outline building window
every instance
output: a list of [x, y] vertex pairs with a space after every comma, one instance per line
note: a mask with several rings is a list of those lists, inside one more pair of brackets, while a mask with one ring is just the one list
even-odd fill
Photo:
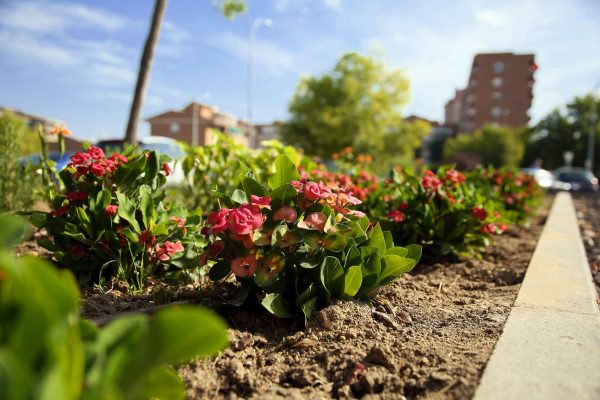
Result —
[[477, 85], [477, 81], [473, 79], [472, 78], [469, 82], [469, 85], [468, 86], [472, 88], [476, 87]]
[[491, 96], [493, 100], [497, 100], [495, 101], [501, 100], [503, 96], [501, 92], [497, 91], [494, 91]]
[[494, 72], [498, 74], [499, 73], [503, 72], [505, 68], [505, 66], [503, 62], [495, 62], [493, 65]]
[[491, 113], [492, 117], [497, 118], [499, 118], [502, 114], [502, 109], [499, 107], [494, 107], [491, 109]]
[[497, 87], [498, 87], [502, 86], [503, 82], [502, 78], [498, 77], [496, 77], [492, 79], [492, 86]]
[[170, 132], [172, 133], [176, 133], [180, 131], [180, 127], [179, 123], [175, 122], [172, 122], [170, 125]]
[[466, 114], [469, 116], [474, 116], [476, 113], [476, 109], [472, 107], [470, 108], [468, 108]]

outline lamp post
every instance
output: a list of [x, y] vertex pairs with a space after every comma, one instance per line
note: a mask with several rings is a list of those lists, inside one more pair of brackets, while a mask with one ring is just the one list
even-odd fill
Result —
[[252, 23], [249, 30], [248, 41], [248, 54], [247, 77], [247, 111], [248, 123], [249, 143], [249, 147], [253, 148], [256, 144], [256, 136], [253, 124], [253, 84], [252, 80], [253, 72], [253, 55], [254, 39], [257, 31], [260, 26], [270, 27], [273, 25], [273, 21], [268, 18], [257, 18]]

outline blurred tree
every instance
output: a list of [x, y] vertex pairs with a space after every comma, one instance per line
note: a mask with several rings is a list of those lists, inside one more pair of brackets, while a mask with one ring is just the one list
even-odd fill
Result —
[[521, 161], [524, 151], [523, 129], [517, 129], [509, 127], [499, 127], [491, 125], [487, 125], [482, 128], [471, 133], [465, 134], [460, 134], [454, 138], [450, 138], [445, 142], [444, 151], [444, 158], [449, 162], [455, 163], [459, 168], [466, 169], [472, 168], [479, 164], [486, 166], [491, 165], [495, 167], [509, 166], [517, 167]]
[[40, 151], [40, 146], [37, 134], [31, 129], [24, 119], [21, 118], [9, 111], [6, 111], [0, 115], [0, 126], [4, 133], [10, 126], [10, 134], [14, 136], [12, 139], [16, 146], [17, 151], [16, 155], [26, 155], [36, 153]]
[[594, 165], [595, 173], [600, 174], [600, 118], [596, 117], [596, 126], [592, 130], [592, 115], [595, 106], [597, 114], [600, 114], [600, 98], [589, 94], [583, 97], [577, 97], [563, 109], [555, 109], [527, 132], [527, 145], [523, 165], [528, 166], [533, 165], [537, 159], [542, 160], [544, 169], [555, 169], [564, 166], [563, 151], [572, 151], [574, 155], [572, 165], [579, 167], [584, 167], [587, 152], [587, 148], [590, 132], [594, 131], [596, 135]]
[[420, 139], [429, 129], [420, 124], [413, 124], [402, 121], [402, 110], [409, 98], [409, 81], [400, 70], [386, 70], [381, 62], [356, 53], [347, 53], [339, 59], [332, 71], [319, 77], [308, 77], [302, 78], [289, 105], [290, 119], [281, 129], [280, 134], [285, 142], [303, 148], [307, 154], [328, 158], [331, 154], [349, 146], [359, 153], [367, 153], [375, 157], [375, 163], [379, 163], [378, 158], [389, 160], [406, 157], [420, 144]]

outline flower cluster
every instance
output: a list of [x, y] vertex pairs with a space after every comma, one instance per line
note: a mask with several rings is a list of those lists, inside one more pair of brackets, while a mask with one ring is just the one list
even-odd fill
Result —
[[78, 152], [70, 157], [71, 162], [67, 166], [68, 171], [71, 172], [73, 178], [76, 179], [82, 176], [86, 176], [90, 173], [97, 177], [104, 177], [114, 172], [123, 164], [127, 163], [128, 159], [120, 154], [114, 153], [109, 157], [105, 156], [104, 152], [101, 148], [94, 146], [90, 146], [86, 152]]

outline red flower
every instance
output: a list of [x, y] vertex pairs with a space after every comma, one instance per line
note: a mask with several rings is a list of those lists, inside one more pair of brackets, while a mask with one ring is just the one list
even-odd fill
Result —
[[118, 209], [119, 207], [116, 205], [108, 205], [105, 210], [105, 215], [108, 217], [112, 217], [116, 215], [117, 215]]
[[472, 209], [472, 213], [473, 217], [482, 221], [486, 219], [488, 215], [485, 209], [484, 209], [480, 207], [473, 207]]
[[458, 184], [463, 183], [465, 180], [465, 175], [455, 170], [447, 170], [445, 176], [446, 181], [453, 182], [451, 183]]
[[89, 170], [88, 167], [84, 166], [77, 166], [77, 173], [80, 175], [85, 175], [87, 174]]
[[89, 195], [89, 193], [87, 192], [82, 191], [78, 192], [71, 192], [67, 193], [67, 199], [68, 199], [70, 203], [78, 201], [82, 201], [87, 199]]
[[109, 172], [114, 172], [116, 169], [117, 168], [117, 164], [114, 160], [110, 159], [106, 159], [102, 162], [102, 166]]
[[69, 208], [68, 204], [67, 206], [63, 206], [51, 212], [50, 213], [49, 215], [53, 217], [60, 216], [62, 216], [68, 213], [69, 209]]
[[230, 230], [234, 233], [240, 235], [245, 235], [250, 234], [253, 230], [258, 229], [262, 226], [264, 219], [258, 207], [250, 204], [242, 204], [239, 208], [235, 209], [229, 214], [228, 225]]
[[104, 176], [106, 174], [106, 170], [104, 166], [102, 164], [98, 163], [93, 163], [90, 168], [92, 173], [97, 176], [100, 177]]
[[74, 164], [82, 164], [89, 160], [92, 157], [87, 153], [77, 152], [71, 156], [70, 159]]
[[404, 221], [405, 219], [405, 215], [402, 211], [398, 210], [393, 210], [389, 212], [388, 211], [387, 217], [398, 223], [400, 223]]
[[435, 192], [442, 184], [441, 182], [431, 170], [426, 170], [428, 171], [425, 171], [424, 175], [421, 181], [421, 184], [426, 191], [429, 192]]
[[169, 241], [165, 241], [164, 245], [160, 248], [157, 244], [157, 252], [156, 257], [162, 261], [167, 261], [176, 253], [184, 251], [184, 248], [180, 241], [174, 242]]
[[231, 262], [231, 269], [234, 274], [239, 277], [249, 277], [253, 275], [255, 270], [257, 266], [256, 256], [252, 254], [244, 257], [240, 257], [235, 259]]
[[288, 223], [294, 223], [297, 218], [297, 213], [295, 208], [293, 207], [288, 206], [284, 206], [275, 211], [273, 215], [273, 220], [276, 221], [280, 221], [282, 220]]
[[251, 203], [258, 206], [260, 208], [265, 208], [269, 209], [271, 208], [270, 204], [271, 200], [271, 197], [260, 197], [255, 195], [251, 195]]
[[314, 212], [305, 217], [304, 220], [298, 223], [298, 227], [303, 229], [312, 230], [316, 230], [322, 232], [324, 231], [325, 223], [326, 225], [327, 218], [324, 213], [318, 212]]
[[508, 225], [504, 223], [502, 223], [498, 225], [498, 228], [501, 230], [499, 231], [506, 232], [508, 229]]
[[495, 225], [491, 223], [488, 224], [484, 225], [480, 228], [480, 231], [485, 234], [493, 234], [495, 231]]
[[70, 249], [70, 253], [71, 257], [75, 260], [79, 260], [85, 257], [86, 255], [86, 250], [81, 244], [77, 243], [76, 243], [72, 245]]
[[169, 219], [177, 224], [177, 227], [181, 229], [184, 236], [187, 234], [187, 230], [185, 226], [185, 220], [186, 219], [175, 216], [173, 216]]
[[88, 150], [88, 154], [95, 160], [97, 160], [101, 159], [105, 157], [105, 155], [102, 149], [98, 147], [94, 146], [90, 146]]
[[305, 198], [312, 201], [315, 201], [319, 199], [328, 197], [332, 190], [327, 187], [321, 182], [319, 184], [313, 181], [305, 183], [302, 189], [302, 192]]
[[227, 223], [229, 215], [231, 211], [230, 209], [223, 209], [212, 213], [208, 216], [207, 221], [212, 227], [207, 230], [207, 234], [217, 234], [226, 230], [227, 228]]
[[164, 171], [166, 176], [168, 176], [172, 173], [172, 169], [171, 168], [168, 164], [169, 163], [163, 163], [162, 166], [163, 171]]
[[117, 153], [113, 153], [111, 157], [109, 158], [118, 163], [128, 163], [128, 158], [123, 156], [122, 155]]
[[146, 230], [142, 232], [141, 233], [138, 238], [138, 243], [144, 245], [149, 246], [154, 244], [155, 242], [155, 237], [151, 235], [150, 231]]

